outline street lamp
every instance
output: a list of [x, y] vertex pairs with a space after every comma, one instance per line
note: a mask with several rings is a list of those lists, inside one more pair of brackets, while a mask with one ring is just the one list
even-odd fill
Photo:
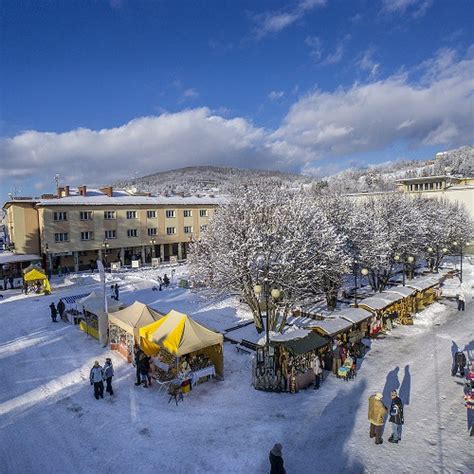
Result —
[[464, 246], [469, 246], [470, 244], [471, 243], [467, 241], [465, 242], [461, 241], [458, 245], [458, 243], [459, 242], [455, 241], [451, 244], [456, 247], [459, 245], [460, 251], [460, 282], [462, 285], [463, 279], [463, 252]]
[[[358, 283], [358, 267], [359, 263], [356, 259], [354, 262], [355, 266], [354, 278], [355, 280], [354, 299], [354, 307], [358, 307], [357, 295]], [[364, 276], [367, 276], [369, 272], [370, 271], [366, 268], [362, 268], [360, 273]]]
[[402, 272], [402, 285], [405, 286], [406, 265], [408, 262], [411, 266], [415, 260], [416, 259], [412, 256], [405, 257], [398, 254], [394, 255], [394, 259], [397, 263], [402, 262], [403, 267]]
[[268, 347], [270, 342], [269, 333], [270, 314], [269, 309], [269, 304], [270, 296], [274, 303], [280, 299], [281, 295], [281, 290], [275, 287], [272, 288], [272, 286], [269, 281], [268, 278], [264, 278], [263, 285], [258, 283], [254, 287], [254, 291], [257, 297], [261, 302], [262, 298], [265, 302], [266, 333], [266, 346]]
[[150, 239], [150, 243], [152, 247], [152, 258], [155, 258], [155, 248], [156, 240], [154, 237]]
[[108, 249], [110, 245], [107, 238], [106, 237], [103, 241], [102, 246], [104, 250], [104, 257], [105, 267], [109, 266], [108, 265], [107, 259], [108, 253]]

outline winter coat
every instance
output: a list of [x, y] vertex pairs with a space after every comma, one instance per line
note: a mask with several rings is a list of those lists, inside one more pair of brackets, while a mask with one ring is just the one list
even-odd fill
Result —
[[466, 365], [466, 357], [464, 353], [462, 352], [457, 352], [455, 356], [455, 361], [458, 366], [463, 367]]
[[369, 397], [368, 418], [369, 422], [377, 426], [382, 426], [384, 422], [384, 418], [387, 413], [387, 408], [383, 404], [381, 400], [377, 399], [373, 395]]
[[105, 379], [110, 378], [114, 376], [114, 372], [113, 365], [111, 364], [105, 364], [104, 369], [104, 377]]
[[285, 471], [284, 465], [283, 458], [279, 456], [277, 456], [270, 452], [269, 457], [269, 459], [271, 467], [270, 474], [286, 474], [286, 469]]
[[65, 308], [65, 305], [63, 301], [61, 300], [60, 300], [57, 306], [57, 311], [58, 311], [60, 315], [64, 312]]
[[104, 378], [104, 373], [103, 369], [100, 365], [97, 367], [92, 367], [91, 371], [90, 372], [90, 381], [91, 383], [95, 383], [102, 382]]
[[57, 315], [57, 310], [54, 304], [55, 303], [51, 303], [50, 308], [51, 312], [51, 316], [54, 317], [58, 316]]
[[311, 363], [311, 367], [315, 375], [320, 375], [322, 374], [322, 370], [321, 363], [319, 357], [315, 357], [312, 361]]
[[400, 398], [396, 396], [396, 398], [392, 400], [390, 410], [390, 416], [389, 421], [394, 423], [398, 425], [403, 425], [404, 423], [403, 408], [403, 404]]
[[144, 357], [140, 359], [139, 366], [138, 365], [141, 374], [145, 375], [148, 374], [150, 367], [150, 359], [149, 357], [145, 355]]
[[139, 367], [141, 358], [144, 357], [144, 353], [139, 349], [137, 349], [134, 354], [134, 359], [135, 365], [137, 368]]

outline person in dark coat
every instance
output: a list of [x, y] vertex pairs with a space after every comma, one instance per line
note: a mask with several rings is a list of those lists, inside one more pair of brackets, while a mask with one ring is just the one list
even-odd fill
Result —
[[269, 454], [269, 458], [271, 469], [269, 474], [286, 474], [286, 471], [284, 467], [284, 462], [282, 456], [282, 444], [276, 443], [271, 450]]
[[115, 300], [119, 301], [119, 288], [118, 284], [115, 284], [114, 287], [114, 294]]
[[165, 275], [164, 273], [163, 282], [166, 288], [169, 286], [170, 282], [169, 278], [166, 273]]
[[90, 372], [90, 384], [94, 386], [94, 395], [97, 400], [100, 398], [104, 398], [103, 394], [104, 388], [103, 382], [104, 376], [104, 372], [98, 361], [95, 361], [93, 366]]
[[9, 281], [11, 289], [14, 289], [14, 279], [15, 278], [11, 277], [10, 276]]
[[52, 303], [49, 305], [51, 312], [52, 323], [53, 322], [57, 322], [57, 310], [55, 305], [54, 302], [50, 302]]
[[390, 416], [389, 420], [392, 425], [392, 434], [388, 441], [392, 443], [397, 443], [401, 441], [401, 437], [402, 425], [404, 424], [403, 405], [402, 401], [398, 396], [397, 390], [392, 390], [391, 395], [391, 405], [389, 414]]
[[110, 358], [106, 358], [106, 361], [104, 367], [104, 377], [106, 384], [106, 392], [110, 394], [111, 395], [113, 395], [112, 382], [112, 378], [114, 375], [114, 370], [112, 362]]
[[143, 353], [143, 355], [140, 360], [139, 365], [140, 369], [141, 383], [142, 381], [144, 387], [147, 388], [150, 384], [151, 386], [151, 378], [149, 374], [150, 368], [150, 357]]
[[144, 355], [144, 354], [138, 346], [134, 346], [134, 363], [136, 370], [136, 380], [135, 385], [137, 386], [141, 385], [140, 367], [140, 363], [141, 359]]
[[461, 351], [459, 351], [455, 353], [454, 358], [454, 363], [452, 371], [452, 376], [455, 376], [459, 369], [461, 377], [464, 377], [465, 371], [466, 362], [466, 358], [465, 354]]
[[63, 315], [65, 310], [65, 305], [62, 299], [60, 299], [57, 305], [57, 312], [58, 312], [61, 319], [63, 319]]

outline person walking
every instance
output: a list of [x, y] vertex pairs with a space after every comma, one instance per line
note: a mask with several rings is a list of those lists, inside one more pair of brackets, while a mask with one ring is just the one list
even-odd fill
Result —
[[134, 363], [136, 370], [136, 380], [135, 385], [137, 386], [141, 385], [140, 364], [141, 358], [145, 355], [141, 350], [137, 344], [134, 348]]
[[115, 300], [119, 301], [119, 285], [116, 283], [114, 287], [114, 294]]
[[62, 299], [60, 299], [57, 305], [57, 310], [61, 319], [64, 319], [63, 315], [65, 310], [65, 305]]
[[458, 300], [458, 310], [463, 311], [465, 311], [465, 296], [463, 292], [462, 291], [459, 295]]
[[313, 359], [311, 363], [311, 367], [314, 373], [315, 377], [314, 390], [320, 389], [321, 377], [323, 370], [323, 364], [321, 360], [320, 359], [319, 355], [316, 354]]
[[90, 372], [90, 383], [94, 388], [94, 395], [97, 400], [100, 398], [104, 398], [103, 394], [104, 390], [104, 386], [103, 382], [104, 378], [104, 370], [100, 365], [98, 361], [95, 361], [93, 366]]
[[464, 377], [465, 371], [466, 362], [466, 358], [465, 354], [461, 351], [459, 351], [455, 353], [454, 358], [454, 362], [452, 372], [452, 376], [456, 375], [459, 370], [461, 377]]
[[57, 310], [55, 305], [54, 302], [50, 302], [52, 303], [49, 305], [51, 313], [51, 316], [52, 322], [57, 322]]
[[113, 393], [112, 382], [112, 378], [114, 375], [114, 370], [111, 358], [106, 358], [106, 361], [104, 367], [104, 376], [106, 384], [106, 392], [107, 392], [112, 396], [114, 392]]
[[150, 368], [150, 357], [143, 353], [143, 355], [141, 358], [139, 363], [140, 369], [141, 382], [146, 389], [150, 384], [151, 386], [151, 378], [149, 374]]
[[276, 443], [270, 451], [269, 455], [270, 467], [271, 467], [270, 474], [286, 474], [286, 471], [284, 467], [284, 463], [282, 455], [282, 446], [280, 443]]
[[382, 434], [384, 419], [386, 415], [388, 410], [384, 405], [382, 401], [383, 397], [382, 393], [378, 392], [377, 393], [369, 397], [368, 410], [368, 419], [370, 423], [370, 429], [369, 434], [370, 438], [375, 438], [375, 444], [383, 444]]
[[404, 424], [403, 405], [401, 400], [398, 395], [397, 390], [392, 390], [391, 395], [391, 399], [390, 416], [389, 420], [392, 426], [392, 434], [388, 441], [392, 443], [398, 443], [401, 439], [402, 425]]
[[166, 275], [168, 274], [164, 274], [163, 278], [163, 282], [165, 286], [166, 289], [169, 286], [170, 282], [170, 280], [168, 276]]

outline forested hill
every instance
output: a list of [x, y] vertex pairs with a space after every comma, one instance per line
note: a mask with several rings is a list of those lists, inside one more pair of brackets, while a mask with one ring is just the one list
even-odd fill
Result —
[[142, 177], [118, 181], [113, 185], [120, 188], [134, 188], [138, 191], [157, 193], [214, 193], [225, 194], [231, 192], [232, 188], [250, 180], [272, 179], [286, 186], [297, 187], [304, 185], [311, 185], [329, 192], [344, 193], [379, 191], [388, 191], [396, 189], [396, 180], [407, 177], [427, 176], [448, 174], [464, 176], [474, 176], [474, 148], [470, 146], [465, 146], [452, 150], [439, 152], [432, 159], [390, 162], [380, 165], [366, 166], [347, 169], [333, 175], [322, 178], [267, 170], [242, 169], [227, 167], [205, 166], [188, 167], [180, 169], [156, 173]]

